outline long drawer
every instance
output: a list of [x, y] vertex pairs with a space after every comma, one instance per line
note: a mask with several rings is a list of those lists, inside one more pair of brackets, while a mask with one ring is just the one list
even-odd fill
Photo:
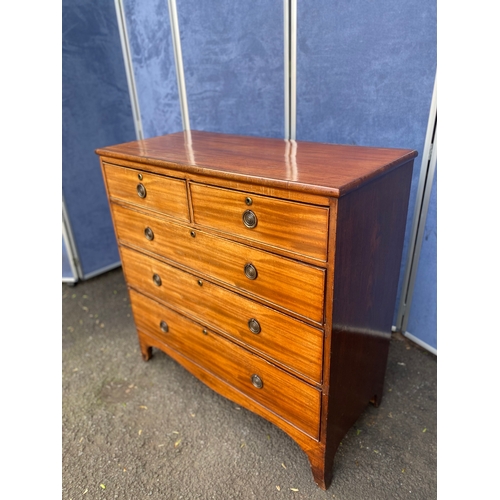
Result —
[[199, 184], [191, 183], [190, 187], [194, 214], [194, 221], [198, 224], [214, 228], [227, 233], [236, 234], [243, 237], [295, 252], [324, 262], [327, 258], [328, 208], [309, 205], [236, 191]]
[[323, 320], [325, 270], [227, 240], [203, 231], [194, 231], [192, 228], [150, 215], [139, 213], [116, 204], [112, 204], [113, 217], [118, 238], [121, 242], [140, 247], [169, 259], [242, 290], [249, 292], [266, 300], [321, 324]]
[[137, 328], [154, 335], [169, 346], [191, 360], [225, 381], [246, 395], [261, 404], [317, 440], [319, 435], [321, 392], [253, 354], [168, 308], [130, 289], [131, 303]]
[[[132, 287], [169, 304], [187, 315], [193, 316], [203, 323], [221, 330], [238, 340], [269, 356], [289, 369], [299, 373], [315, 382], [321, 383], [322, 371], [323, 331], [306, 324], [210, 282], [199, 278], [196, 274], [191, 274], [126, 247], [121, 247], [121, 253], [123, 268], [127, 283]], [[160, 277], [155, 282], [154, 276]]]
[[184, 180], [153, 174], [133, 169], [116, 166], [104, 163], [104, 171], [110, 198], [116, 199], [152, 210], [185, 221], [189, 221], [189, 211], [186, 184]]

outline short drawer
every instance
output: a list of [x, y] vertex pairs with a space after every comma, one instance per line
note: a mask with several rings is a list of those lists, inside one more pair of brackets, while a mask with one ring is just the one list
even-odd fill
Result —
[[195, 222], [224, 232], [238, 235], [256, 241], [287, 250], [322, 261], [327, 261], [327, 245], [329, 210], [325, 207], [319, 207], [226, 189], [193, 183], [190, 186]]
[[[323, 331], [301, 322], [252, 300], [186, 272], [126, 247], [121, 247], [121, 254], [124, 273], [129, 286], [136, 288], [169, 304], [185, 314], [192, 316], [207, 325], [218, 328], [236, 339], [267, 355], [286, 367], [315, 382], [321, 383], [322, 371]], [[155, 280], [154, 275], [160, 278]]]
[[188, 267], [196, 272], [213, 277], [240, 290], [248, 292], [286, 309], [322, 324], [323, 316], [325, 270], [227, 240], [203, 231], [199, 231], [167, 220], [134, 211], [112, 203], [112, 210], [118, 239], [123, 243], [134, 245], [167, 258]]
[[139, 206], [185, 221], [189, 221], [189, 212], [186, 185], [184, 180], [172, 178], [108, 164], [104, 164], [104, 169], [109, 197]]
[[131, 289], [130, 294], [133, 313], [137, 329], [154, 335], [170, 347], [215, 375], [317, 440], [319, 435], [321, 392], [255, 355], [214, 333], [204, 327], [136, 292]]

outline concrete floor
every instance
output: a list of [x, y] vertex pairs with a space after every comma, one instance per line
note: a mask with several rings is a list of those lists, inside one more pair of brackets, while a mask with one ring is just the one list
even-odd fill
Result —
[[437, 497], [437, 358], [396, 333], [392, 339], [386, 376], [384, 398], [379, 408], [369, 407], [346, 436], [335, 458], [333, 484], [326, 492], [315, 486], [307, 457], [293, 440], [278, 428], [213, 392], [165, 354], [156, 350], [150, 362], [142, 362], [123, 275], [120, 268], [72, 287], [62, 284], [63, 435], [62, 440], [62, 466], [63, 500], [118, 499], [122, 500], [159, 499], [335, 499], [340, 500], [415, 499], [430, 500]]

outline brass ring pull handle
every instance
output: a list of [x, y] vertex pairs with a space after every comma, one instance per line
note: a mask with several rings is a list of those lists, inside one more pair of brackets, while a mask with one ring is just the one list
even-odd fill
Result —
[[146, 227], [144, 231], [145, 236], [147, 240], [152, 241], [154, 238], [154, 233], [150, 227]]
[[162, 285], [162, 281], [159, 275], [158, 274], [154, 274], [153, 276], [153, 280], [154, 282], [157, 286], [161, 286]]
[[246, 210], [243, 214], [242, 218], [243, 222], [246, 227], [251, 229], [256, 227], [257, 223], [257, 217], [255, 213], [251, 210]]
[[261, 378], [256, 374], [253, 374], [251, 377], [251, 381], [255, 388], [261, 389], [263, 386], [263, 382]]
[[168, 324], [163, 320], [160, 323], [160, 328], [162, 332], [167, 333], [169, 330]]
[[248, 322], [248, 327], [251, 332], [255, 334], [259, 334], [261, 331], [261, 327], [259, 323], [255, 318], [251, 318]]
[[244, 266], [244, 272], [246, 277], [251, 280], [255, 280], [257, 277], [257, 271], [254, 265], [250, 263], [249, 263]]
[[137, 193], [140, 198], [145, 198], [147, 193], [146, 190], [146, 189], [142, 183], [139, 183], [137, 186]]

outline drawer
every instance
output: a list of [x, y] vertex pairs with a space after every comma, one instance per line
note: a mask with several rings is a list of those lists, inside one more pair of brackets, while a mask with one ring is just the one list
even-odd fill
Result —
[[[267, 355], [288, 368], [299, 373], [315, 382], [321, 383], [322, 369], [323, 335], [322, 331], [210, 282], [123, 246], [121, 252], [124, 273], [128, 284], [169, 304], [187, 315], [193, 316], [203, 323], [221, 330], [238, 340]], [[160, 286], [153, 279], [154, 275], [160, 276]]]
[[227, 284], [260, 297], [268, 301], [319, 323], [323, 321], [324, 286], [325, 270], [237, 243], [163, 219], [133, 211], [112, 203], [113, 215], [117, 237], [121, 242], [140, 247], [165, 257], [192, 269], [197, 273], [214, 277]]
[[[130, 296], [137, 329], [153, 335], [178, 352], [223, 380], [243, 393], [297, 427], [315, 439], [319, 438], [320, 404], [320, 391], [294, 377], [266, 361], [179, 314], [132, 290]], [[254, 375], [258, 376], [262, 382], [262, 387], [256, 387], [252, 381]]]
[[116, 199], [152, 210], [182, 220], [189, 221], [189, 213], [186, 182], [182, 180], [141, 171], [108, 164], [104, 164], [104, 171], [110, 198]]
[[329, 212], [328, 208], [319, 207], [236, 191], [192, 183], [190, 186], [195, 222], [224, 232], [238, 235], [256, 241], [287, 250], [322, 261], [327, 261], [327, 243]]

